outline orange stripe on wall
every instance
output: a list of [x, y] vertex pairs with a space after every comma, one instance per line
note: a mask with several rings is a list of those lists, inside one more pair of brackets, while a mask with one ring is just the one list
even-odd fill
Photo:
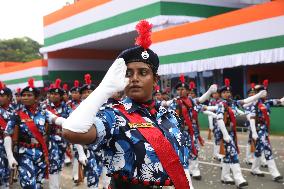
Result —
[[87, 10], [106, 3], [110, 2], [112, 0], [82, 0], [68, 6], [64, 6], [63, 8], [44, 17], [44, 26], [46, 26], [52, 24], [56, 22], [72, 16]]
[[0, 74], [11, 73], [9, 72], [24, 71], [22, 70], [38, 67], [46, 67], [48, 66], [47, 61], [48, 60], [37, 59], [39, 60], [35, 60], [31, 62], [21, 63], [21, 65], [10, 66], [0, 70]]
[[238, 25], [270, 18], [284, 15], [284, 0], [277, 0], [279, 1], [274, 1], [238, 10], [220, 15], [215, 16], [207, 19], [192, 23], [185, 24], [167, 29], [155, 32], [154, 31], [152, 35], [152, 39], [153, 43], [157, 43], [165, 41], [179, 38], [192, 36], [198, 34], [203, 33], [234, 26]]
[[59, 58], [66, 59], [97, 59], [110, 60], [114, 60], [120, 52], [121, 51], [111, 50], [103, 50], [85, 49], [62, 49], [64, 50], [60, 50], [48, 53], [48, 59], [56, 58], [61, 59]]

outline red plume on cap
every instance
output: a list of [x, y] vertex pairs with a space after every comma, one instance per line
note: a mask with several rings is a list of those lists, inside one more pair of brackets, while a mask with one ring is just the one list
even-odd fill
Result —
[[18, 94], [21, 93], [21, 88], [17, 88], [16, 91]]
[[59, 78], [57, 80], [56, 78], [55, 85], [54, 87], [56, 88], [60, 88], [61, 81]]
[[228, 87], [230, 87], [230, 80], [227, 78], [226, 77], [224, 83], [225, 81], [225, 86]]
[[68, 89], [68, 84], [63, 84], [63, 89], [67, 91]]
[[28, 84], [30, 88], [34, 88], [34, 78], [30, 78], [28, 81]]
[[92, 84], [91, 83], [91, 75], [90, 74], [86, 74], [84, 78], [85, 79], [85, 83], [88, 85]]
[[263, 81], [263, 85], [266, 90], [268, 87], [268, 83], [269, 81], [267, 79]]
[[255, 83], [251, 83], [251, 89], [254, 89], [255, 87]]
[[185, 78], [183, 74], [181, 74], [179, 80], [180, 78], [181, 83], [183, 83], [184, 85], [185, 81]]
[[196, 87], [195, 83], [192, 81], [189, 83], [189, 89], [195, 89]]
[[152, 43], [151, 38], [152, 23], [151, 25], [147, 20], [142, 20], [136, 25], [136, 29], [139, 35], [136, 39], [136, 43], [135, 44], [140, 46], [144, 48], [144, 50], [148, 49]]
[[74, 87], [79, 87], [79, 82], [80, 81], [76, 80], [74, 82]]
[[5, 87], [4, 83], [1, 81], [0, 82], [0, 90], [3, 90]]
[[166, 87], [165, 92], [169, 93], [171, 89], [169, 88], [171, 87]]
[[55, 85], [51, 83], [49, 87], [49, 89], [51, 89], [55, 88]]
[[160, 86], [158, 85], [155, 86], [155, 91], [158, 92], [160, 91]]
[[48, 87], [44, 87], [44, 91], [46, 92], [50, 89]]

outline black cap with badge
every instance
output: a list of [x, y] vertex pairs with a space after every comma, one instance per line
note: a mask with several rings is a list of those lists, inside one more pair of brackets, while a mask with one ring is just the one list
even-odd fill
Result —
[[36, 97], [39, 96], [40, 92], [40, 90], [34, 86], [34, 78], [30, 78], [28, 81], [28, 86], [22, 89], [21, 94], [20, 92], [21, 96], [22, 96], [24, 92], [32, 92]]
[[10, 88], [6, 87], [6, 86], [1, 80], [0, 83], [0, 95], [3, 95], [12, 96], [12, 92]]
[[85, 84], [81, 87], [79, 91], [81, 95], [83, 91], [88, 90], [95, 90], [95, 85], [90, 82], [92, 82], [91, 77], [91, 75], [89, 74], [85, 74], [84, 78], [85, 80]]
[[79, 82], [80, 81], [76, 80], [74, 81], [74, 85], [70, 90], [71, 94], [73, 91], [78, 91], [79, 92], [80, 87], [79, 86]]
[[60, 86], [61, 82], [61, 80], [59, 79], [60, 78], [56, 79], [54, 86], [53, 84], [52, 86], [49, 90], [50, 93], [54, 92], [55, 93], [59, 93], [61, 97], [62, 95], [63, 97], [64, 91]]
[[157, 54], [150, 49], [149, 48], [152, 43], [151, 38], [151, 34], [152, 24], [148, 24], [150, 23], [145, 20], [142, 20], [136, 25], [136, 29], [139, 35], [136, 39], [136, 43], [135, 43], [137, 46], [127, 49], [120, 53], [118, 57], [116, 58], [123, 58], [126, 64], [133, 62], [142, 62], [148, 64], [151, 68], [154, 74], [156, 74], [158, 70], [159, 64], [159, 59]]

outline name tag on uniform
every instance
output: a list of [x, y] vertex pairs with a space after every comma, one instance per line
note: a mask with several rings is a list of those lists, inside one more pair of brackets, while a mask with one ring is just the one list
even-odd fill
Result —
[[152, 123], [128, 123], [129, 127], [132, 128], [148, 128], [153, 127]]
[[33, 122], [33, 119], [23, 119], [20, 121], [25, 123], [26, 122]]

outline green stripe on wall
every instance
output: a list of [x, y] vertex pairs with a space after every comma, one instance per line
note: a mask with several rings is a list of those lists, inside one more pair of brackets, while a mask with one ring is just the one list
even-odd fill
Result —
[[103, 31], [117, 27], [135, 22], [139, 20], [154, 17], [160, 15], [180, 15], [187, 16], [206, 17], [217, 15], [222, 13], [232, 11], [237, 9], [233, 8], [217, 7], [215, 6], [201, 5], [185, 3], [169, 2], [158, 2], [153, 4], [129, 11], [109, 18], [80, 27], [45, 39], [44, 42], [45, 47], [69, 40]]
[[280, 36], [256, 40], [233, 44], [217, 47], [195, 51], [177, 54], [168, 55], [164, 56], [160, 56], [160, 64], [170, 64], [175, 63], [186, 62], [195, 60], [199, 60], [217, 57], [242, 53], [251, 52], [262, 50], [272, 49], [277, 48], [284, 47], [284, 35]]
[[47, 77], [47, 75], [42, 76], [38, 75], [36, 76], [31, 76], [23, 78], [16, 79], [10, 80], [5, 80], [4, 83], [8, 85], [23, 83], [28, 82], [28, 79], [32, 77], [33, 79], [34, 77], [35, 81], [42, 81], [47, 80], [48, 75]]
[[92, 83], [98, 84], [103, 78], [106, 72], [102, 71], [49, 71], [48, 80], [50, 81], [54, 81], [58, 78], [59, 78], [64, 82], [69, 82], [73, 84], [74, 80], [79, 80], [81, 85], [83, 82], [84, 84], [84, 75], [86, 74], [90, 74], [91, 76]]
[[173, 15], [188, 16], [192, 16], [206, 18], [217, 15], [232, 11], [237, 10], [237, 8], [219, 7], [217, 6], [203, 5], [197, 4], [193, 4], [174, 2], [162, 2], [160, 6], [161, 6], [161, 15]]

